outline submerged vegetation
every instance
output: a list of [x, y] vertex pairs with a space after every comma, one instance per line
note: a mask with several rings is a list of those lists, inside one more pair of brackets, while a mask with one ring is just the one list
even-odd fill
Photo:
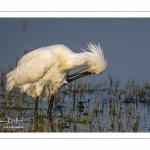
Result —
[[35, 103], [33, 99], [25, 94], [16, 89], [9, 93], [7, 92], [5, 87], [6, 83], [5, 75], [5, 71], [1, 68], [0, 79], [0, 131], [3, 132], [148, 132], [150, 129], [150, 117], [149, 113], [150, 109], [150, 81], [145, 81], [141, 84], [137, 82], [133, 79], [128, 79], [127, 83], [123, 83], [117, 79], [115, 81], [109, 74], [107, 82], [103, 81], [87, 82], [83, 82], [82, 79], [77, 80], [63, 87], [59, 90], [55, 96], [55, 100], [52, 112], [53, 112], [52, 116], [48, 116], [47, 113], [48, 101], [42, 98], [39, 102], [39, 106], [38, 113], [34, 115], [34, 107]]

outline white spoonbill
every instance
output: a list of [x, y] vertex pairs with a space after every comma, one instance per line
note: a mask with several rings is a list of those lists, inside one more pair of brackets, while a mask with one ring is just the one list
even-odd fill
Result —
[[[98, 46], [94, 43], [88, 43], [87, 46], [87, 50], [82, 49], [83, 51], [79, 53], [75, 53], [66, 46], [61, 44], [52, 45], [47, 47], [43, 47], [32, 51], [23, 56], [19, 61], [16, 67], [10, 72], [6, 75], [7, 79], [7, 83], [6, 87], [8, 91], [10, 91], [14, 88], [19, 88], [21, 92], [25, 92], [27, 95], [32, 96], [36, 100], [35, 105], [36, 113], [37, 111], [38, 103], [38, 99], [41, 98], [45, 98], [50, 100], [49, 106], [48, 108], [48, 112], [51, 116], [51, 111], [53, 103], [54, 98], [53, 94], [54, 95], [59, 88], [68, 83], [74, 80], [87, 75], [92, 74], [100, 74], [106, 69], [107, 63], [106, 59], [104, 57], [103, 51], [98, 42]], [[71, 75], [69, 75], [69, 71], [80, 66], [87, 66], [87, 68], [81, 71]]]

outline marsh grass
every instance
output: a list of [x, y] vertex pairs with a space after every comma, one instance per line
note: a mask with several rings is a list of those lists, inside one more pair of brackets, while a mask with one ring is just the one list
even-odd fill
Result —
[[42, 98], [39, 102], [39, 106], [38, 113], [34, 115], [34, 101], [35, 100], [23, 93], [20, 93], [18, 89], [15, 89], [9, 93], [6, 90], [6, 80], [5, 76], [6, 72], [4, 69], [1, 69], [0, 78], [0, 131], [3, 132], [149, 132], [150, 128], [150, 117], [149, 113], [150, 109], [150, 81], [143, 81], [141, 84], [133, 78], [130, 79], [124, 84], [117, 79], [113, 79], [109, 74], [107, 82], [102, 82], [101, 80], [97, 82], [93, 80], [91, 81], [82, 81], [82, 79], [77, 80], [61, 88], [56, 94], [53, 108], [53, 112], [52, 116], [48, 116], [47, 113], [48, 101]]

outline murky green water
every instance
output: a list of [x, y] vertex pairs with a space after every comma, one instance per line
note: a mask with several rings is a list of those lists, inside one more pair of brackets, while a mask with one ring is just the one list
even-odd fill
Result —
[[108, 83], [104, 82], [105, 83], [100, 82], [95, 84], [88, 82], [82, 84], [82, 80], [79, 80], [63, 87], [56, 95], [53, 107], [53, 112], [52, 116], [48, 116], [47, 113], [48, 101], [42, 98], [39, 102], [39, 106], [38, 113], [34, 116], [34, 101], [32, 98], [25, 95], [16, 90], [8, 94], [4, 87], [4, 83], [1, 82], [0, 103], [0, 131], [3, 132], [149, 132], [150, 128], [150, 89], [149, 82], [146, 82], [141, 85], [136, 84], [133, 80], [128, 81], [128, 83], [123, 85], [119, 82], [111, 83], [108, 78]]

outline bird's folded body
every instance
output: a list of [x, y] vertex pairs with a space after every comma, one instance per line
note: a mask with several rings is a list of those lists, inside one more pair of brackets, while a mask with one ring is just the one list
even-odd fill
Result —
[[[94, 73], [95, 74], [99, 74], [103, 72], [106, 68], [107, 63], [104, 57], [102, 49], [101, 49], [99, 44], [97, 45], [90, 43], [88, 45], [88, 50], [90, 51], [86, 51], [79, 53], [75, 53], [68, 48], [67, 46], [59, 44], [46, 47], [43, 47], [36, 50], [30, 52], [23, 56], [18, 63], [16, 68], [15, 68], [5, 76], [7, 76], [7, 90], [10, 91], [14, 88], [19, 88], [21, 92], [24, 92], [29, 95], [35, 98], [36, 97], [49, 98], [61, 87], [65, 84], [74, 80], [80, 77]], [[85, 65], [89, 67], [83, 71], [76, 73], [73, 75], [68, 75], [70, 70]]]

